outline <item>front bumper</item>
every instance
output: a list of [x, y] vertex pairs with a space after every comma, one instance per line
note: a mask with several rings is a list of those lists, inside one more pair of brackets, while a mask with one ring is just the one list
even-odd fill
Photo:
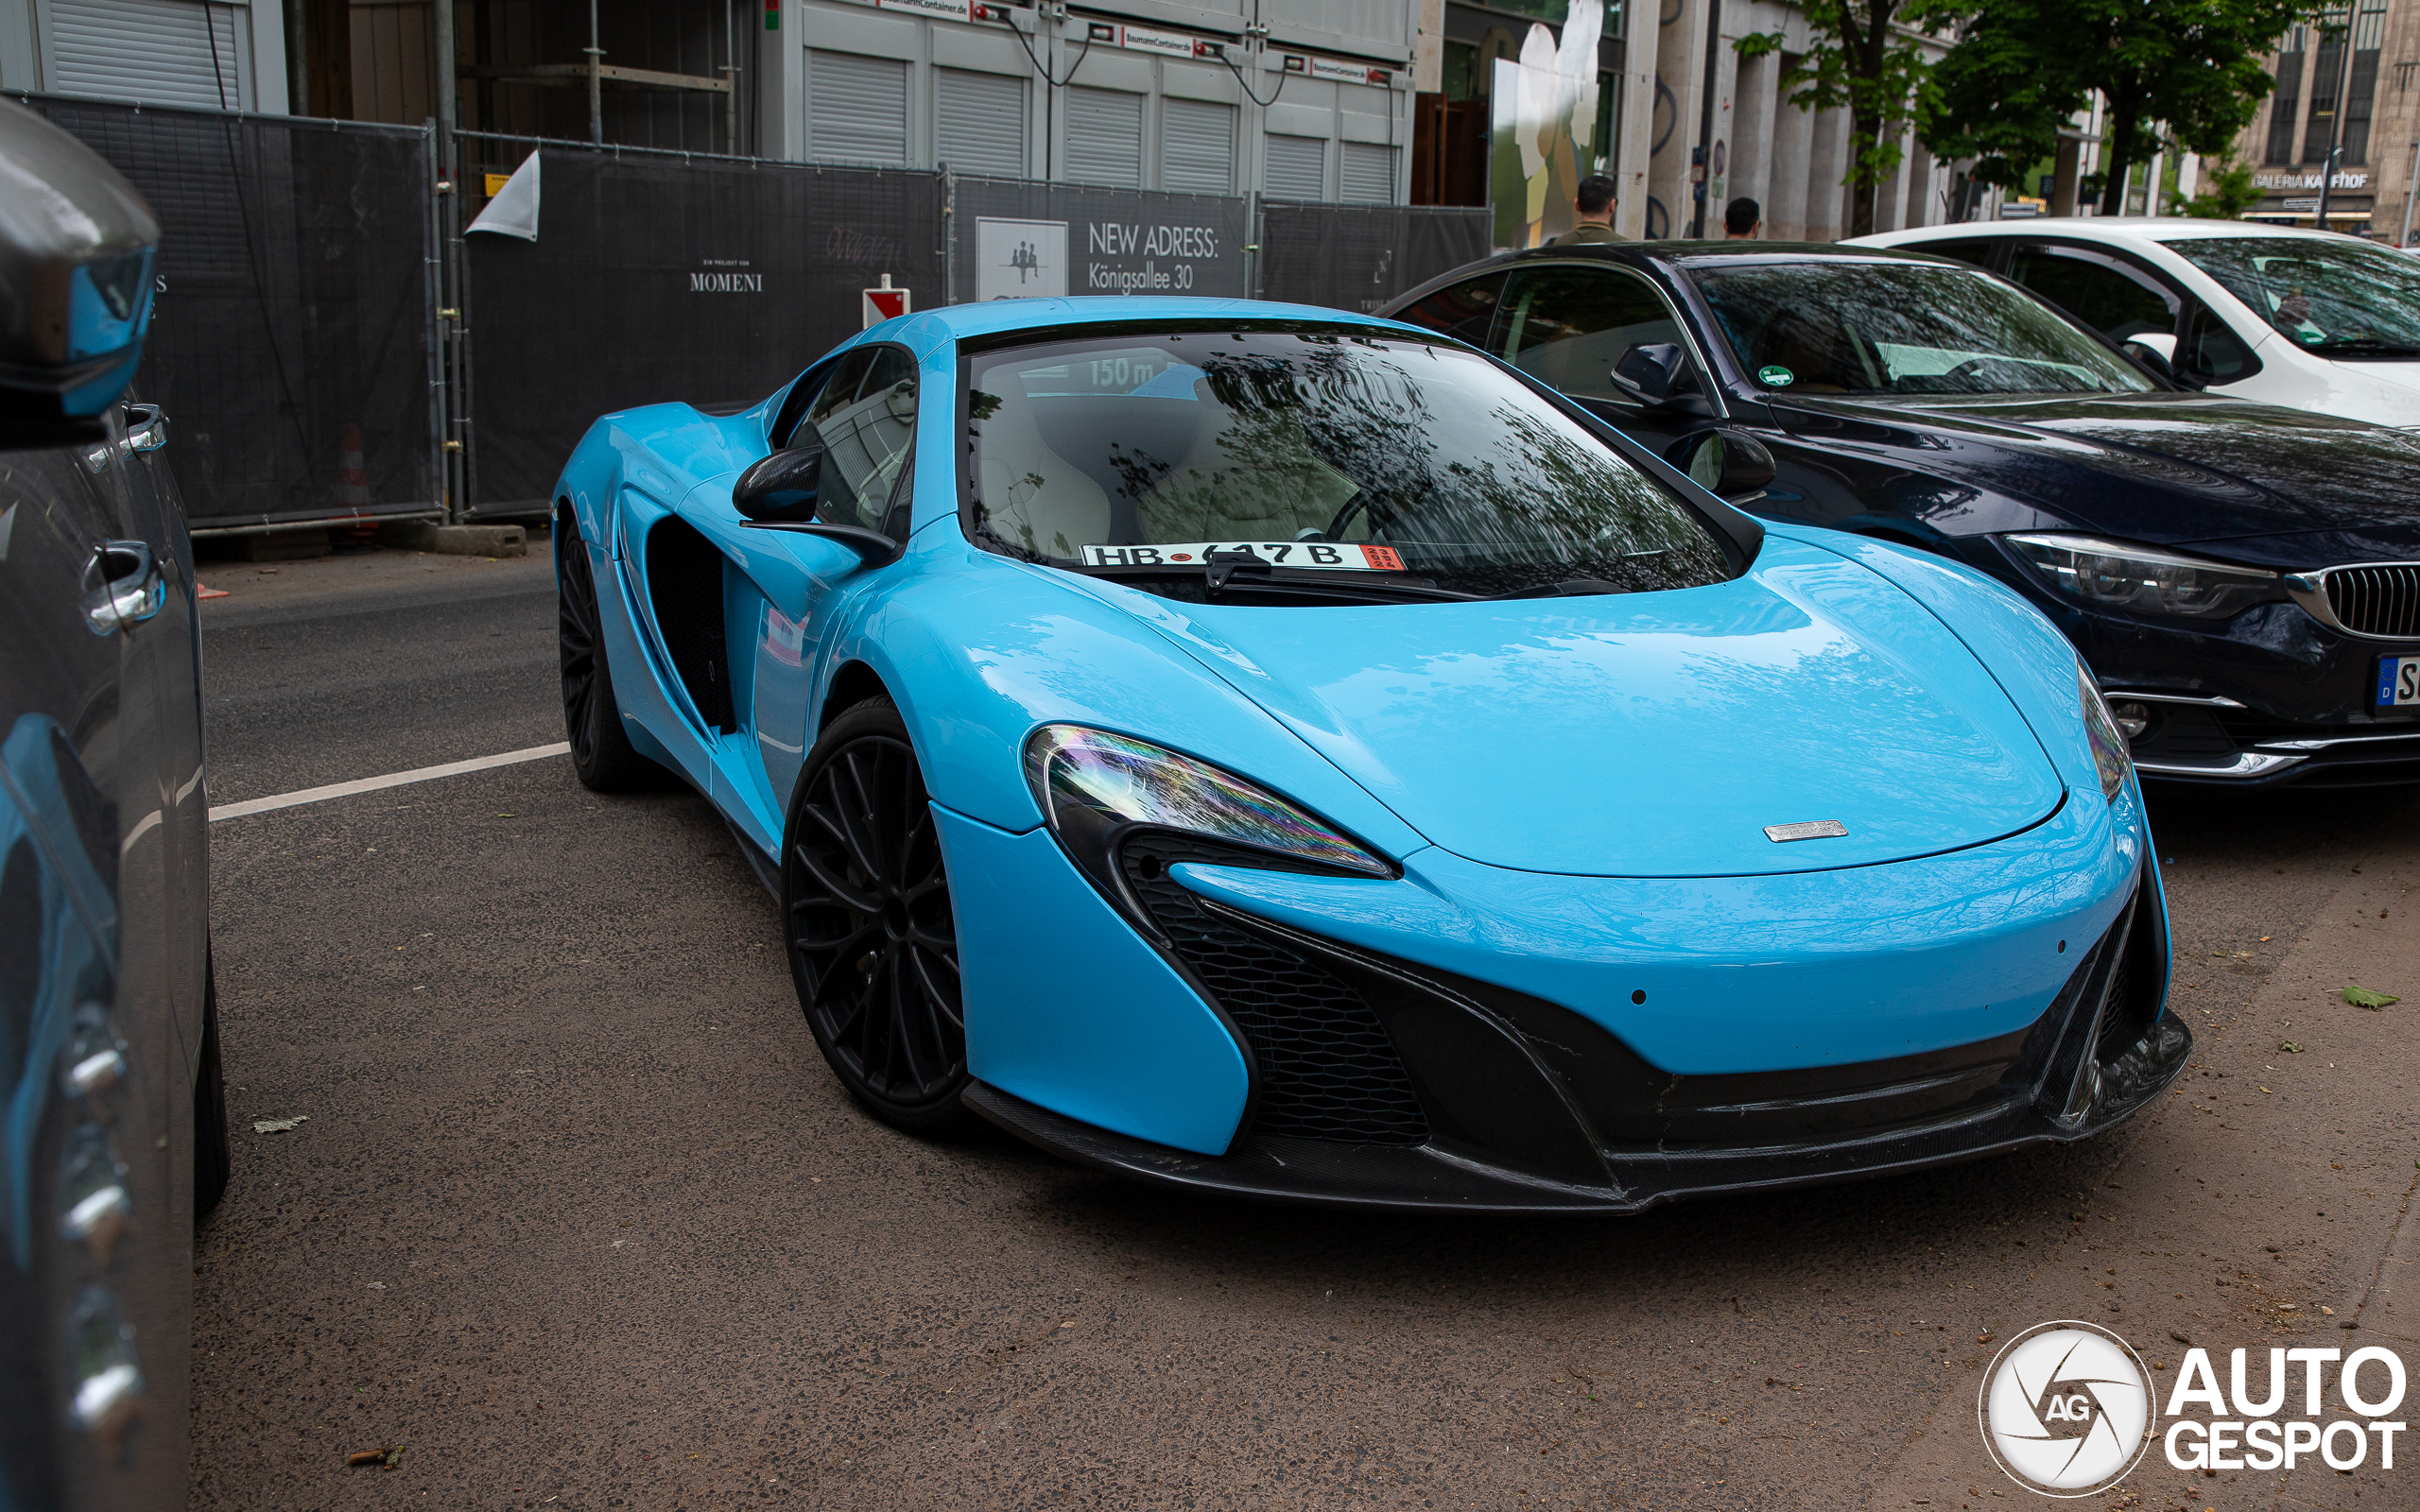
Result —
[[2150, 715], [2150, 727], [2131, 744], [2135, 765], [2147, 780], [2214, 784], [2368, 786], [2420, 782], [2420, 710], [2380, 713], [2373, 705], [2380, 657], [2420, 654], [2420, 642], [2355, 635], [2323, 623], [2298, 602], [2263, 603], [2220, 625], [2091, 611], [2050, 592], [1987, 536], [1963, 546], [1969, 560], [2014, 588], [2063, 630], [2084, 657], [2113, 705], [2136, 701]]
[[1289, 873], [1182, 835], [1139, 830], [1115, 842], [1118, 884], [1090, 883], [1045, 830], [1011, 836], [937, 807], [960, 918], [973, 1108], [1022, 1137], [1087, 1163], [1184, 1187], [1373, 1208], [1633, 1211], [1676, 1196], [1842, 1179], [2088, 1136], [2136, 1110], [2179, 1072], [2192, 1041], [2164, 1011], [2169, 948], [2158, 878], [2131, 786], [2114, 805], [2072, 799], [2029, 832], [1962, 851], [1880, 866], [1740, 878], [1583, 878], [1509, 872], [1424, 850], [1396, 882]]
[[[965, 1094], [969, 1107], [1013, 1134], [1082, 1163], [1163, 1185], [1201, 1192], [1367, 1209], [1508, 1212], [1637, 1211], [1673, 1198], [1819, 1183], [1936, 1165], [2038, 1143], [2086, 1139], [2139, 1109], [2180, 1074], [2192, 1049], [2189, 1031], [2164, 1009], [2168, 936], [2155, 874], [2147, 865], [2129, 902], [2033, 1023], [1983, 1041], [1893, 1059], [1793, 1071], [1682, 1076], [1656, 1069], [1591, 1020], [1545, 1000], [1332, 940], [1196, 897], [1190, 918], [1167, 921], [1171, 951], [1199, 980], [1198, 962], [1251, 960], [1250, 970], [1226, 971], [1220, 1007], [1241, 1023], [1259, 1071], [1254, 1108], [1224, 1155], [1206, 1155], [1111, 1132], [981, 1083]], [[1367, 1023], [1384, 1028], [1374, 1055]]]

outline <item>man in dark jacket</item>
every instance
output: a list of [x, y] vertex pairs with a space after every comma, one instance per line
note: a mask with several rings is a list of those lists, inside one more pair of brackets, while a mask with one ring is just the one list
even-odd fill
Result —
[[1611, 227], [1616, 198], [1616, 181], [1604, 175], [1592, 175], [1579, 183], [1574, 203], [1577, 220], [1574, 229], [1552, 239], [1547, 245], [1555, 247], [1615, 243], [1629, 240], [1615, 233]]

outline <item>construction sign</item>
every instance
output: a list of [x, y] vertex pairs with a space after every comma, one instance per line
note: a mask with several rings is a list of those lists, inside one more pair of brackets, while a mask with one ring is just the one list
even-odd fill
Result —
[[861, 290], [861, 329], [868, 329], [883, 321], [910, 313], [911, 304], [910, 291], [905, 288], [893, 288], [890, 275], [884, 274], [879, 287]]

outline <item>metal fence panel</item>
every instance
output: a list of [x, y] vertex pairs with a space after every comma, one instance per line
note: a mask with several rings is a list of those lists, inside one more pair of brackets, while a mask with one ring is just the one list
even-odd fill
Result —
[[938, 185], [930, 174], [561, 147], [541, 146], [543, 197], [537, 242], [484, 233], [465, 237], [471, 406], [471, 511], [492, 515], [544, 511], [552, 485], [574, 445], [599, 414], [668, 399], [717, 406], [760, 400], [861, 324], [859, 292], [888, 274], [924, 308], [942, 301]]
[[25, 102], [94, 147], [144, 194], [162, 222], [159, 305], [136, 388], [171, 416], [173, 439], [167, 453], [195, 529], [429, 511], [441, 507], [433, 391], [435, 330], [430, 133], [424, 129], [28, 95]]
[[1367, 314], [1430, 279], [1491, 253], [1492, 213], [1484, 207], [1420, 207], [1270, 202], [1263, 205], [1261, 299], [1325, 305]]

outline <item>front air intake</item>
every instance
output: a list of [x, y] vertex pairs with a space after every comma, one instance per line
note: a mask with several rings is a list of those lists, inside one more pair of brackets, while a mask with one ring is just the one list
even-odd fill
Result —
[[1130, 838], [1120, 849], [1120, 868], [1131, 891], [1167, 939], [1176, 957], [1249, 1040], [1258, 1072], [1253, 1132], [1358, 1143], [1417, 1145], [1428, 1140], [1429, 1126], [1401, 1058], [1371, 1005], [1350, 986], [1285, 946], [1245, 933], [1212, 917], [1167, 870], [1173, 864], [1252, 865], [1254, 859], [1215, 845], [1157, 833]]

